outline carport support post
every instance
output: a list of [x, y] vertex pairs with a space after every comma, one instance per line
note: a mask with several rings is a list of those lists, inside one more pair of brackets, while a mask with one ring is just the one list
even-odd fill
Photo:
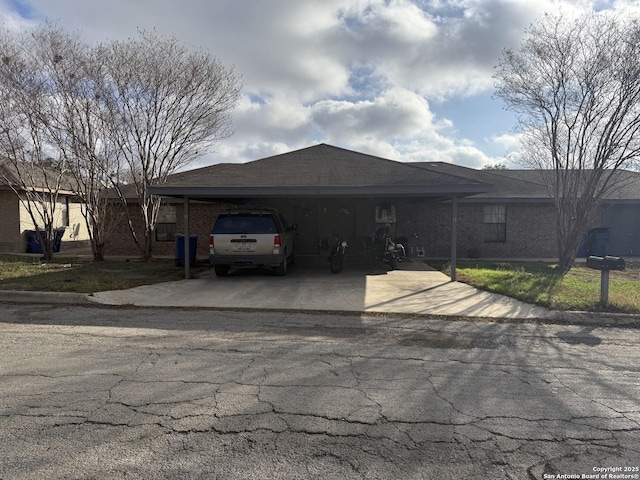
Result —
[[184, 216], [183, 220], [184, 240], [184, 265], [185, 269], [184, 271], [185, 279], [190, 279], [190, 244], [189, 221], [189, 197], [185, 196], [184, 199]]
[[456, 274], [457, 252], [457, 197], [453, 195], [452, 200], [452, 219], [451, 246], [451, 280], [452, 282], [456, 281]]

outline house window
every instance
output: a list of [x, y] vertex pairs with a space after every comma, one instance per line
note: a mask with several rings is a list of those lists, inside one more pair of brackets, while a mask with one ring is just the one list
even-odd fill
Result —
[[70, 225], [69, 208], [69, 198], [65, 197], [63, 202], [61, 206], [62, 226], [67, 227]]
[[155, 231], [155, 237], [157, 242], [174, 242], [176, 234], [176, 207], [173, 205], [161, 205], [158, 215]]
[[396, 209], [395, 205], [386, 204], [376, 205], [375, 218], [375, 222], [378, 224], [396, 224]]
[[492, 206], [484, 206], [484, 217], [483, 221], [484, 225], [484, 241], [487, 243], [506, 243], [506, 206], [502, 205], [494, 205]]

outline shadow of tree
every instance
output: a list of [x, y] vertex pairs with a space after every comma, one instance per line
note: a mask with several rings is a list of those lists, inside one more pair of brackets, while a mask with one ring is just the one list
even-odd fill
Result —
[[[89, 321], [86, 308], [76, 316], [71, 336], [32, 317], [33, 331], [19, 334], [22, 342], [9, 342], [3, 369], [4, 414], [22, 417], [17, 433], [5, 423], [5, 431], [31, 452], [29, 461], [11, 457], [4, 468], [19, 468], [37, 478], [51, 471], [72, 471], [81, 476], [97, 476], [120, 464], [132, 475], [148, 468], [160, 468], [164, 477], [223, 475], [224, 468], [236, 470], [240, 476], [260, 476], [264, 463], [286, 461], [288, 478], [309, 478], [309, 467], [318, 473], [315, 478], [355, 476], [362, 478], [421, 478], [438, 476], [452, 465], [465, 478], [535, 478], [558, 469], [558, 463], [570, 458], [574, 466], [595, 466], [595, 456], [625, 465], [624, 449], [617, 436], [637, 433], [634, 362], [605, 357], [611, 346], [599, 341], [594, 329], [475, 322], [421, 321], [319, 316], [192, 312], [177, 312], [172, 320], [161, 321], [161, 310], [123, 312], [118, 328], [95, 330], [96, 325], [107, 325], [113, 311], [90, 310], [103, 321]], [[29, 443], [30, 435], [51, 439], [45, 444]], [[172, 330], [163, 331], [161, 324], [174, 324]], [[25, 359], [37, 360], [32, 369]], [[62, 454], [72, 448], [74, 456]]]

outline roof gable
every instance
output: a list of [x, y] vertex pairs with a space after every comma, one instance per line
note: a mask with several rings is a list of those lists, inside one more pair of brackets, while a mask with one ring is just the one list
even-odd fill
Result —
[[481, 184], [480, 181], [444, 173], [423, 169], [408, 163], [403, 163], [324, 144], [314, 146], [245, 163], [216, 165], [173, 175], [167, 180], [167, 185], [201, 185], [205, 182], [210, 186], [354, 186], [407, 185]]
[[325, 144], [314, 146], [245, 163], [215, 165], [172, 175], [165, 184], [153, 186], [153, 193], [169, 196], [184, 196], [188, 195], [218, 197], [271, 195], [297, 196], [348, 195], [407, 196], [411, 195], [424, 196], [454, 195], [462, 196], [485, 191], [490, 187], [481, 181], [427, 169], [414, 165], [386, 159]]

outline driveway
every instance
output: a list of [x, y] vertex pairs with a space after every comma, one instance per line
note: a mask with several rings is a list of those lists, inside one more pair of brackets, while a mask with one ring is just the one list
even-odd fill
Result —
[[349, 266], [340, 274], [331, 274], [327, 266], [296, 265], [286, 276], [280, 277], [260, 271], [242, 270], [228, 277], [217, 278], [211, 270], [199, 278], [139, 287], [127, 290], [100, 292], [93, 295], [91, 301], [111, 305], [123, 305], [173, 307], [198, 307], [215, 308], [289, 310], [300, 311], [421, 314], [498, 318], [544, 318], [551, 314], [547, 309], [521, 302], [505, 296], [480, 291], [466, 284], [450, 281], [449, 277], [420, 261], [409, 261], [402, 264], [400, 270], [389, 271], [382, 266], [369, 268]]

